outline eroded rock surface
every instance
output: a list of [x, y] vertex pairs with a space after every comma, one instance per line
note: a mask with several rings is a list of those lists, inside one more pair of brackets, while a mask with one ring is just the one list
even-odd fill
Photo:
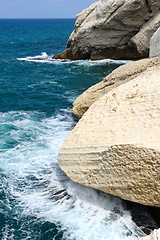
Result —
[[113, 89], [118, 86], [129, 81], [137, 76], [148, 68], [155, 66], [160, 66], [160, 58], [156, 58], [150, 59], [146, 58], [148, 59], [145, 59], [129, 63], [118, 68], [106, 77], [105, 76], [104, 80], [95, 85], [94, 85], [87, 90], [78, 97], [75, 101], [73, 105], [74, 105], [73, 111], [75, 115], [79, 116], [77, 117], [82, 117], [83, 115], [94, 102], [105, 94]]
[[54, 58], [79, 59], [87, 59], [91, 58], [93, 60], [108, 58], [117, 59], [134, 59], [147, 57], [149, 53], [149, 46], [150, 38], [160, 25], [160, 0], [100, 0], [78, 14], [74, 30], [69, 39], [67, 45], [67, 49], [62, 53], [54, 55]]
[[160, 77], [160, 67], [158, 63], [148, 68], [144, 67], [144, 71], [137, 75], [132, 72], [135, 77], [131, 80], [113, 89], [94, 102], [75, 127], [67, 137], [59, 153], [58, 162], [62, 170], [74, 181], [84, 185], [89, 186], [102, 191], [130, 201], [136, 202], [147, 205], [160, 207]]

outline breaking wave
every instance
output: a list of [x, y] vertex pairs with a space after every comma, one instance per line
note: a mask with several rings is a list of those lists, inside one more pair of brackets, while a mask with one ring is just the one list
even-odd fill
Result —
[[38, 62], [44, 63], [61, 64], [68, 64], [85, 65], [90, 65], [90, 66], [95, 65], [99, 65], [120, 64], [125, 64], [130, 62], [132, 61], [126, 60], [114, 60], [110, 59], [98, 60], [93, 61], [91, 60], [71, 60], [73, 61], [66, 59], [53, 59], [52, 56], [47, 55], [46, 51], [45, 53], [44, 51], [41, 55], [33, 56], [34, 57], [29, 56], [24, 58], [17, 58], [17, 60], [21, 61]]
[[[4, 221], [1, 233], [1, 239], [22, 239], [21, 236], [25, 239], [29, 239], [32, 235], [32, 240], [41, 239], [90, 240], [122, 240], [135, 240], [138, 236], [143, 235], [140, 229], [133, 223], [130, 213], [123, 209], [121, 200], [117, 198], [80, 185], [73, 182], [60, 170], [57, 164], [57, 157], [59, 149], [65, 137], [73, 126], [73, 120], [69, 110], [63, 110], [60, 114], [47, 118], [44, 117], [42, 113], [34, 111], [26, 112], [22, 111], [13, 111], [6, 113], [0, 113], [1, 129], [3, 137], [0, 142], [1, 152], [0, 175], [1, 173], [1, 195], [3, 195], [2, 209], [9, 215], [12, 220], [10, 223]], [[52, 238], [52, 232], [56, 225], [57, 234], [54, 233], [57, 237]], [[15, 230], [15, 224], [19, 224], [19, 230]], [[40, 226], [41, 232], [36, 230], [36, 225]], [[30, 228], [26, 229], [29, 224]], [[33, 238], [34, 234], [37, 237]]]

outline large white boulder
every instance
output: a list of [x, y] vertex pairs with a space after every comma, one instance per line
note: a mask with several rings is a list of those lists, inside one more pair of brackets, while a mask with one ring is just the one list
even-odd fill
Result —
[[105, 94], [95, 102], [91, 106], [68, 136], [60, 150], [58, 160], [59, 165], [64, 172], [74, 181], [84, 185], [89, 186], [107, 193], [120, 197], [120, 198], [147, 205], [160, 207], [160, 66], [158, 63], [148, 67], [128, 82], [124, 83]]

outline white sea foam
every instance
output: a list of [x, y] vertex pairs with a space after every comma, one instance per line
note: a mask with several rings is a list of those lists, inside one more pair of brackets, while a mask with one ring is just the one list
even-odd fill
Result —
[[23, 58], [17, 58], [17, 60], [24, 61], [36, 61], [49, 60], [50, 58], [47, 54], [46, 52], [42, 52], [42, 54], [41, 55], [33, 56], [34, 57], [30, 56]]
[[[11, 148], [2, 149], [0, 167], [5, 175], [7, 176], [7, 180], [3, 179], [4, 189], [18, 200], [18, 206], [21, 210], [21, 216], [35, 216], [39, 219], [53, 223], [60, 226], [64, 232], [62, 239], [73, 240], [133, 240], [142, 234], [139, 228], [135, 225], [131, 219], [130, 213], [124, 210], [120, 199], [108, 195], [72, 182], [59, 168], [57, 162], [57, 157], [59, 149], [66, 136], [72, 127], [73, 121], [69, 110], [64, 110], [61, 114], [48, 118], [43, 118], [43, 114], [38, 112], [16, 112], [0, 113], [0, 118], [1, 124], [5, 129], [8, 134], [4, 134], [1, 144], [3, 146], [7, 143], [9, 135], [9, 140], [16, 141]], [[11, 239], [7, 234], [7, 224], [4, 230], [4, 239]]]
[[34, 56], [33, 57], [29, 56], [24, 58], [17, 58], [17, 60], [22, 61], [36, 62], [41, 63], [61, 64], [70, 64], [83, 65], [87, 65], [91, 66], [94, 65], [117, 64], [125, 64], [131, 62], [130, 60], [114, 60], [110, 59], [98, 60], [93, 61], [89, 60], [74, 60], [60, 59], [53, 59], [52, 56], [48, 56], [46, 52], [44, 52], [40, 55]]

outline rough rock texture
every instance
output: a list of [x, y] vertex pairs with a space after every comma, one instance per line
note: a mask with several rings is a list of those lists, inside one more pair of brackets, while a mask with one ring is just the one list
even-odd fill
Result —
[[149, 235], [148, 236], [139, 238], [138, 240], [160, 240], [160, 229], [156, 230], [155, 230]]
[[67, 137], [59, 153], [58, 162], [62, 170], [74, 181], [84, 185], [89, 186], [102, 191], [119, 197], [131, 201], [147, 205], [160, 207], [160, 76], [160, 66], [156, 65], [148, 68], [130, 81], [115, 88], [103, 96], [94, 103], [92, 105], [80, 120], [76, 126]]
[[74, 105], [73, 111], [75, 115], [79, 116], [77, 117], [82, 117], [83, 115], [88, 109], [97, 99], [101, 97], [106, 93], [118, 86], [129, 81], [139, 75], [140, 73], [153, 66], [160, 66], [160, 58], [155, 58], [151, 59], [145, 59], [129, 63], [120, 67], [115, 70], [105, 78], [104, 79], [104, 80], [99, 83], [95, 85], [94, 85], [87, 90], [76, 99], [73, 105]]
[[67, 49], [62, 53], [54, 55], [54, 58], [85, 59], [93, 59], [91, 60], [108, 58], [117, 59], [135, 59], [149, 56], [149, 46], [150, 38], [160, 25], [160, 0], [100, 0], [78, 14], [74, 30], [69, 39], [67, 45]]
[[150, 44], [150, 57], [160, 57], [160, 28], [158, 28], [158, 29], [154, 34], [151, 39]]
[[[160, 13], [158, 13], [145, 24], [144, 24], [140, 30], [136, 35], [132, 37], [131, 41], [135, 44], [138, 52], [143, 56], [145, 56], [148, 51], [148, 47], [150, 46], [150, 40], [153, 35], [160, 26]], [[156, 57], [155, 55], [154, 57]]]

